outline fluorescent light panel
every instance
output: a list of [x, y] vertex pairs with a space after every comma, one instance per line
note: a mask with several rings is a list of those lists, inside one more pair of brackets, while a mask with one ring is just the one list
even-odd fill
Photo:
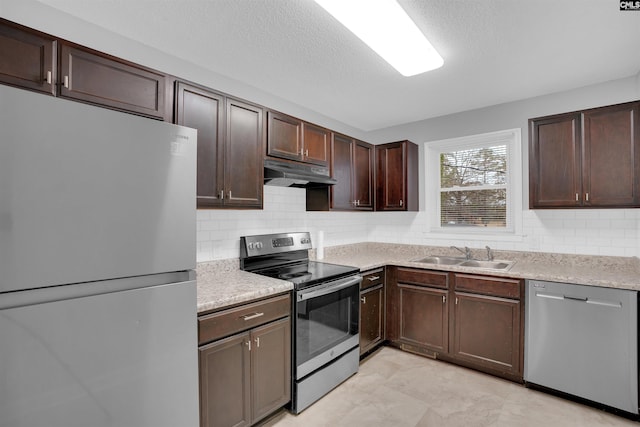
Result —
[[444, 62], [442, 58], [398, 3], [394, 0], [314, 0], [351, 31], [404, 76], [412, 76], [441, 67]]

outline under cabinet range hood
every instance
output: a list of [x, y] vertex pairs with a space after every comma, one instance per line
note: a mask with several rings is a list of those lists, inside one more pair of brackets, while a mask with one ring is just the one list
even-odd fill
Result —
[[308, 187], [333, 185], [338, 181], [330, 177], [329, 169], [325, 167], [314, 165], [309, 165], [298, 163], [281, 161], [272, 159], [265, 159], [264, 164], [264, 184], [268, 185], [286, 187]]

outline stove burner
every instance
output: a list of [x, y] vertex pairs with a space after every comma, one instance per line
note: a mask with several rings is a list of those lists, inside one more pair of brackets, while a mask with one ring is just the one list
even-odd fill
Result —
[[280, 278], [285, 280], [294, 279], [307, 279], [311, 278], [312, 274], [308, 272], [300, 272], [298, 273], [287, 273], [279, 275], [278, 278]]

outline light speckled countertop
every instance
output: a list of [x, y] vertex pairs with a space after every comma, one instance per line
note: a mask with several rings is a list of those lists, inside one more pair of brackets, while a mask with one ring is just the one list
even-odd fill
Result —
[[[347, 265], [356, 267], [363, 271], [387, 265], [391, 265], [448, 271], [456, 271], [506, 277], [541, 280], [625, 289], [640, 291], [640, 260], [635, 257], [617, 257], [573, 255], [527, 252], [494, 251], [495, 260], [516, 261], [512, 268], [506, 271], [454, 266], [424, 264], [411, 261], [430, 255], [443, 255], [456, 256], [461, 255], [448, 247], [408, 245], [369, 242], [325, 248], [323, 262]], [[198, 313], [201, 313], [290, 291], [294, 288], [289, 282], [246, 272], [239, 270], [239, 259], [231, 259], [197, 264]], [[471, 248], [475, 259], [486, 259], [486, 250]], [[315, 259], [315, 249], [310, 252], [310, 259]]]
[[290, 291], [294, 288], [292, 283], [239, 270], [239, 259], [226, 260], [203, 263], [199, 263], [197, 267], [197, 310], [199, 314], [218, 309]]
[[[430, 255], [460, 256], [461, 254], [447, 247], [439, 247], [377, 243], [360, 243], [326, 248], [323, 262], [343, 264], [357, 267], [364, 271], [386, 265], [391, 265], [448, 271], [455, 271], [516, 278], [531, 279], [633, 290], [640, 291], [640, 260], [635, 257], [614, 257], [558, 254], [527, 252], [494, 251], [494, 259], [515, 261], [514, 265], [507, 271], [454, 266], [425, 264], [411, 261]], [[486, 259], [486, 250], [471, 248], [475, 259]], [[315, 259], [315, 249], [310, 256]]]

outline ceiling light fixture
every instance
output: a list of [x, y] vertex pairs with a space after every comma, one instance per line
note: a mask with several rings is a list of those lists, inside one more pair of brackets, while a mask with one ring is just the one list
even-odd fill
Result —
[[444, 62], [442, 58], [399, 4], [394, 0], [314, 0], [364, 42], [404, 76], [412, 76], [441, 67]]

